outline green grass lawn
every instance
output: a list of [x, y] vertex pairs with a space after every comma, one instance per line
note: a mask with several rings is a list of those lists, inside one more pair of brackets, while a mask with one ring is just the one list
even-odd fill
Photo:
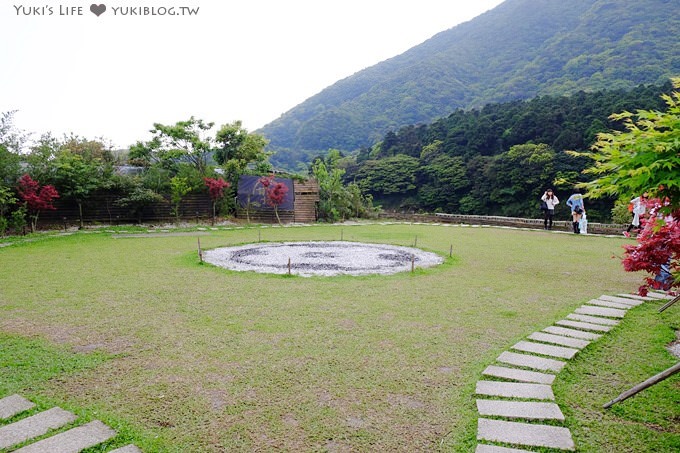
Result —
[[[619, 258], [623, 239], [492, 228], [378, 224], [261, 229], [261, 240], [349, 240], [412, 246], [441, 254], [447, 261], [437, 268], [388, 276], [306, 278], [233, 272], [198, 263], [196, 236], [120, 237], [101, 232], [45, 238], [0, 249], [0, 397], [18, 392], [45, 407], [57, 404], [88, 419], [100, 419], [122, 433], [110, 446], [133, 442], [146, 451], [190, 452], [209, 451], [474, 451], [476, 428], [474, 388], [482, 370], [515, 342], [565, 316], [590, 298], [635, 290], [642, 275], [623, 273]], [[680, 326], [679, 307], [656, 315], [657, 303], [635, 308], [616, 331], [584, 350], [559, 376], [554, 388], [580, 451], [669, 451], [680, 448], [679, 376], [605, 412], [601, 404], [677, 361], [663, 349]], [[200, 239], [204, 249], [258, 241], [258, 228], [212, 231]]]

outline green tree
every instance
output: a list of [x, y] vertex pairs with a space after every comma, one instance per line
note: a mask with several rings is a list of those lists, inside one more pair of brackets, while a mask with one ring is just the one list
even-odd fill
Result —
[[28, 209], [23, 205], [17, 209], [13, 211], [9, 217], [8, 227], [18, 235], [25, 233], [25, 228], [27, 224]]
[[28, 169], [30, 174], [35, 175], [36, 179], [43, 181], [53, 181], [54, 177], [54, 168], [53, 164], [57, 155], [62, 148], [63, 143], [57, 138], [50, 133], [46, 133], [41, 135], [37, 142], [30, 147], [29, 154], [25, 157], [28, 164]]
[[[594, 161], [594, 165], [585, 170], [586, 174], [592, 175], [597, 179], [581, 185], [587, 189], [590, 197], [614, 196], [628, 200], [646, 191], [661, 197], [667, 197], [676, 209], [680, 204], [680, 90], [662, 96], [667, 105], [666, 111], [648, 110], [639, 110], [635, 113], [625, 112], [615, 114], [610, 117], [613, 121], [622, 121], [626, 130], [599, 134], [592, 151], [588, 152], [572, 152], [573, 155], [586, 156]], [[672, 82], [675, 89], [680, 89], [680, 78], [673, 78]]]
[[375, 213], [375, 209], [373, 206], [373, 198], [371, 194], [364, 195], [361, 190], [358, 184], [353, 182], [346, 186], [346, 190], [349, 197], [349, 206], [351, 210], [351, 216], [358, 218], [369, 217], [373, 216]]
[[115, 161], [109, 145], [104, 144], [104, 139], [87, 140], [88, 139], [72, 134], [64, 136], [63, 143], [60, 148], [62, 150], [66, 150], [72, 153], [72, 154], [82, 156], [84, 160], [91, 161], [95, 161], [108, 164], [111, 164]]
[[14, 117], [15, 111], [2, 112], [0, 115], [0, 145], [10, 151], [16, 154], [20, 153], [22, 148], [28, 139], [30, 135], [17, 128], [14, 124]]
[[14, 110], [9, 112], [3, 112], [0, 116], [0, 186], [10, 187], [14, 186], [20, 175], [20, 152], [27, 138], [26, 134], [15, 127], [13, 123]]
[[418, 196], [422, 207], [431, 211], [440, 209], [444, 209], [448, 212], [457, 212], [459, 204], [459, 198], [465, 195], [463, 189], [468, 188], [469, 183], [463, 158], [444, 155], [439, 155], [431, 159], [428, 164], [421, 167], [419, 171], [419, 183]]
[[320, 159], [315, 162], [312, 167], [312, 174], [318, 181], [320, 190], [319, 213], [319, 218], [333, 222], [345, 217], [349, 203], [346, 196], [346, 192], [342, 180], [344, 171], [340, 169], [329, 167], [325, 161]]
[[137, 219], [137, 222], [141, 224], [145, 207], [156, 203], [166, 201], [163, 197], [152, 189], [145, 187], [141, 178], [137, 177], [130, 177], [125, 180], [124, 192], [124, 196], [118, 199], [115, 204], [129, 209], [131, 214]]
[[79, 212], [79, 220], [80, 228], [84, 228], [83, 211], [83, 205], [90, 197], [102, 184], [106, 179], [111, 177], [111, 168], [95, 158], [86, 154], [75, 154], [68, 149], [64, 149], [58, 155], [54, 162], [54, 178], [55, 184], [64, 198], [73, 200], [77, 203]]
[[19, 154], [14, 153], [1, 143], [0, 144], [0, 187], [10, 187], [14, 185], [18, 178], [20, 173], [20, 158]]
[[13, 191], [7, 187], [0, 186], [0, 236], [4, 236], [7, 228], [9, 224], [9, 220], [7, 219], [6, 214], [11, 206], [17, 203], [18, 199], [14, 195]]
[[235, 188], [239, 177], [244, 174], [249, 166], [254, 166], [257, 174], [267, 173], [270, 169], [267, 158], [271, 155], [264, 150], [268, 142], [262, 135], [248, 132], [243, 126], [241, 121], [237, 121], [221, 126], [215, 137], [216, 147], [214, 155], [216, 161], [225, 171], [225, 179]]
[[[660, 287], [664, 289], [680, 285], [680, 91], [675, 91], [662, 96], [667, 105], [667, 111], [639, 110], [634, 114], [627, 112], [612, 115], [612, 120], [623, 121], [625, 128], [622, 132], [600, 133], [591, 153], [581, 153], [594, 160], [594, 165], [584, 171], [589, 174], [595, 175], [596, 179], [581, 185], [588, 189], [591, 197], [601, 197], [614, 194], [625, 200], [645, 192], [657, 197], [647, 204], [650, 209], [650, 221], [646, 222], [638, 238], [637, 244], [625, 246], [624, 268], [628, 271], [644, 271], [651, 274], [638, 291], [644, 295], [649, 287]], [[680, 78], [672, 79], [674, 89], [680, 90]], [[663, 268], [673, 276], [669, 279], [661, 276]]]
[[188, 121], [180, 121], [171, 126], [155, 122], [152, 131], [152, 139], [147, 142], [138, 142], [130, 148], [129, 157], [131, 161], [149, 166], [156, 163], [170, 164], [183, 161], [192, 165], [204, 177], [208, 172], [208, 160], [212, 151], [214, 139], [207, 134], [214, 125], [213, 121], [205, 123], [202, 119], [197, 119], [192, 116]]
[[513, 146], [510, 150], [495, 157], [487, 171], [486, 176], [492, 184], [490, 199], [503, 215], [514, 215], [533, 216], [538, 212], [538, 201], [544, 190], [552, 185], [555, 174], [555, 163], [556, 153], [552, 148], [545, 144], [524, 144]]
[[357, 174], [357, 182], [363, 190], [372, 194], [377, 197], [381, 197], [395, 195], [407, 196], [413, 194], [417, 188], [416, 183], [416, 174], [420, 165], [419, 159], [405, 155], [397, 155], [385, 159], [365, 161]]
[[179, 223], [180, 215], [180, 205], [183, 198], [186, 195], [192, 190], [189, 184], [188, 179], [182, 177], [176, 176], [170, 179], [171, 196], [171, 200], [173, 207], [173, 214], [175, 215], [177, 223]]

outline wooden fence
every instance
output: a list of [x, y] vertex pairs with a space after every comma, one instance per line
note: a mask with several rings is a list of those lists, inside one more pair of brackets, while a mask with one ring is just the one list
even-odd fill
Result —
[[[139, 214], [133, 213], [129, 207], [119, 206], [116, 202], [121, 196], [114, 194], [97, 194], [83, 204], [83, 221], [87, 224], [111, 224], [136, 223], [140, 218], [142, 222], [171, 221], [176, 217], [172, 214], [173, 206], [169, 199], [151, 204], [143, 208]], [[51, 211], [44, 211], [40, 213], [39, 222], [40, 227], [75, 225], [79, 224], [79, 212], [77, 204], [72, 200], [57, 199], [54, 204], [57, 210]], [[203, 193], [187, 194], [180, 204], [180, 217], [184, 219], [208, 219], [212, 217], [212, 202], [208, 195]]]
[[[118, 194], [103, 193], [92, 196], [83, 206], [83, 220], [85, 224], [128, 224], [140, 221], [144, 223], [157, 222], [173, 222], [176, 218], [173, 212], [173, 205], [167, 196], [163, 201], [153, 203], [143, 208], [137, 214], [128, 207], [118, 205], [116, 201], [122, 197]], [[319, 200], [319, 188], [316, 180], [308, 180], [304, 182], [294, 182], [295, 199], [294, 210], [278, 211], [282, 223], [314, 223], [317, 219], [317, 204]], [[57, 210], [40, 212], [39, 228], [74, 226], [79, 224], [79, 207], [73, 200], [57, 199], [54, 204]], [[179, 207], [181, 219], [186, 220], [206, 221], [212, 217], [212, 202], [207, 193], [192, 193], [183, 197]], [[237, 209], [237, 218], [259, 223], [276, 223], [277, 219], [273, 208], [266, 207], [248, 211]]]

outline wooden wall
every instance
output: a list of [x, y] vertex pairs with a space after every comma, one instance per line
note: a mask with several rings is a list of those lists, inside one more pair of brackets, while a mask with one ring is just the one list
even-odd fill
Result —
[[[294, 181], [294, 192], [295, 198], [293, 211], [285, 211], [279, 210], [278, 213], [282, 223], [313, 223], [317, 221], [317, 204], [319, 200], [319, 189], [318, 182], [313, 179], [302, 182]], [[247, 210], [241, 208], [237, 209], [237, 218], [255, 223], [278, 223], [273, 208], [267, 207]]]
[[294, 186], [295, 188], [294, 221], [300, 223], [312, 223], [318, 220], [317, 206], [319, 201], [319, 187], [318, 182], [314, 179], [310, 179], [303, 182], [295, 182]]

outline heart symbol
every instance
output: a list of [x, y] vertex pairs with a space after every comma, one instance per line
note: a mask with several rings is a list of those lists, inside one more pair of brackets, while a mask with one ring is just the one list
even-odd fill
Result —
[[106, 11], [106, 5], [102, 4], [96, 5], [98, 4], [92, 4], [90, 7], [90, 11], [99, 17], [102, 14]]

